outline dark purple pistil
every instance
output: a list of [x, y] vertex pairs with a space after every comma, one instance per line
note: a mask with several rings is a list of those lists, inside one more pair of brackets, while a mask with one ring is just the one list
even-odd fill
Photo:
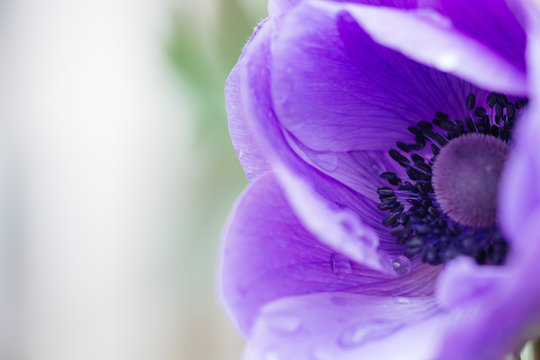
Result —
[[511, 133], [516, 118], [528, 101], [524, 99], [512, 103], [504, 95], [492, 93], [487, 96], [484, 107], [476, 106], [476, 97], [472, 94], [468, 95], [464, 103], [470, 114], [466, 119], [452, 119], [444, 112], [436, 112], [432, 121], [421, 121], [407, 129], [414, 137], [414, 143], [396, 142], [397, 149], [389, 150], [389, 156], [404, 169], [403, 173], [383, 172], [380, 177], [390, 184], [377, 190], [380, 200], [379, 209], [388, 213], [383, 221], [398, 243], [404, 246], [404, 254], [408, 257], [420, 256], [423, 261], [433, 265], [438, 265], [461, 254], [471, 256], [480, 264], [503, 264], [509, 247], [500, 231], [496, 219], [496, 204], [498, 180], [511, 143]]

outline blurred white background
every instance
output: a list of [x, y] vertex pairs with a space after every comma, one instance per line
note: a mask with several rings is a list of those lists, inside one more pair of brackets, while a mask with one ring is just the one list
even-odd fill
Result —
[[130, 0], [0, 0], [0, 359], [42, 360], [239, 359], [243, 343], [219, 306], [215, 291], [216, 263], [220, 231], [232, 203], [246, 183], [228, 138], [223, 99], [223, 83], [256, 23], [266, 14], [266, 0]]

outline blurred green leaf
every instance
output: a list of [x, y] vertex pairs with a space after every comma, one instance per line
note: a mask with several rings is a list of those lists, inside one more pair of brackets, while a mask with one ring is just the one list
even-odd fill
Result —
[[[224, 86], [226, 78], [240, 55], [243, 47], [259, 20], [243, 11], [237, 0], [220, 0], [216, 18], [210, 23], [191, 13], [179, 13], [175, 15], [173, 31], [166, 45], [166, 52], [171, 62], [180, 75], [180, 79], [188, 88], [188, 96], [195, 115], [194, 122], [196, 134], [192, 157], [193, 166], [185, 171], [190, 183], [190, 195], [186, 201], [190, 210], [189, 229], [183, 229], [187, 240], [178, 258], [183, 270], [200, 276], [191, 279], [194, 295], [198, 292], [205, 294], [213, 291], [213, 282], [217, 243], [228, 212], [233, 202], [247, 182], [232, 146], [228, 131], [224, 97]], [[265, 11], [265, 2], [261, 0], [261, 18]], [[212, 302], [213, 296], [205, 296]]]

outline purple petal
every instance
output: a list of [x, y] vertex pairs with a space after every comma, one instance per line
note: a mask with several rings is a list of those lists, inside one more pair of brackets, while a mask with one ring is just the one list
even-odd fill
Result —
[[[337, 291], [385, 296], [423, 296], [431, 294], [438, 269], [424, 265], [409, 268], [407, 273], [400, 277], [385, 275], [353, 262], [315, 239], [301, 224], [289, 206], [274, 177], [268, 174], [257, 178], [239, 200], [232, 215], [224, 239], [224, 245], [221, 257], [221, 286], [224, 301], [243, 332], [248, 333], [255, 317], [263, 305], [273, 300], [292, 295]], [[404, 261], [402, 266], [409, 266]]]
[[441, 274], [437, 282], [437, 303], [448, 310], [463, 305], [469, 306], [474, 303], [485, 302], [493, 303], [493, 301], [500, 292], [504, 281], [508, 280], [508, 272], [503, 267], [495, 266], [478, 266], [471, 258], [461, 257], [449, 263]]
[[[540, 213], [538, 212], [530, 220], [534, 221], [514, 235], [520, 237], [522, 241], [529, 244], [528, 250], [519, 256], [512, 256], [507, 265], [498, 269], [500, 277], [490, 276], [484, 279], [489, 286], [484, 289], [485, 293], [467, 297], [469, 301], [457, 301], [461, 305], [453, 310], [468, 314], [459, 322], [450, 327], [442, 349], [437, 359], [442, 360], [462, 359], [467, 360], [482, 360], [501, 359], [506, 355], [518, 352], [525, 342], [540, 337], [540, 329], [537, 325], [540, 321], [540, 284], [537, 278], [540, 271], [540, 232], [538, 228], [540, 221]], [[453, 290], [458, 283], [467, 288], [475, 287], [479, 277], [478, 273], [486, 270], [473, 267], [472, 272], [462, 273], [459, 278], [447, 283], [453, 283]]]
[[399, 53], [379, 45], [364, 32], [350, 15], [329, 13], [306, 3], [300, 5], [286, 19], [277, 39], [273, 45], [272, 90], [276, 112], [282, 124], [305, 146], [318, 151], [387, 150], [398, 140], [402, 140], [407, 127], [421, 120], [430, 120], [436, 111], [443, 111], [455, 118], [463, 118], [467, 115], [464, 103], [467, 94], [472, 91], [480, 98], [484, 95], [475, 87], [452, 76], [412, 61]]
[[[530, 14], [527, 22], [529, 39], [527, 53], [530, 75], [532, 80], [530, 89], [531, 99], [527, 110], [518, 123], [517, 129], [514, 133], [515, 145], [512, 150], [510, 158], [507, 162], [501, 180], [501, 186], [499, 202], [500, 220], [504, 228], [508, 234], [516, 234], [530, 222], [530, 218], [540, 210], [540, 189], [538, 185], [540, 181], [540, 157], [538, 151], [538, 142], [540, 138], [540, 124], [538, 120], [540, 115], [540, 8], [527, 1], [522, 1], [525, 7], [524, 11]], [[518, 236], [511, 240], [514, 244], [514, 250], [521, 249], [526, 252], [528, 245], [521, 240]]]
[[[226, 82], [225, 89], [225, 96], [226, 106], [229, 124], [229, 130], [232, 141], [239, 160], [248, 179], [251, 181], [261, 174], [269, 170], [269, 166], [260, 151], [256, 142], [255, 142], [247, 123], [240, 88], [242, 71], [239, 69], [245, 66], [243, 54], [231, 72]], [[263, 22], [260, 26], [264, 26]], [[258, 32], [258, 28], [254, 35]], [[249, 46], [249, 41], [246, 46]]]
[[342, 152], [316, 151], [306, 146], [290, 135], [288, 138], [289, 143], [294, 151], [306, 162], [321, 172], [330, 176], [335, 179], [376, 203], [380, 202], [376, 191], [379, 187], [387, 186], [387, 182], [380, 178], [381, 173], [389, 171], [394, 172], [402, 176], [406, 176], [402, 167], [401, 167], [384, 152], [380, 151], [356, 151]]
[[[336, 2], [347, 2], [354, 3], [367, 4], [377, 6], [383, 6], [401, 8], [407, 9], [408, 8], [414, 8], [417, 6], [418, 0], [329, 0]], [[281, 15], [287, 13], [292, 10], [295, 6], [299, 4], [302, 0], [269, 0], [268, 4], [268, 8], [269, 16], [272, 17]]]
[[[321, 195], [312, 189], [309, 183], [283, 166], [276, 166], [276, 173], [282, 185], [295, 213], [299, 215], [305, 227], [319, 238], [318, 239], [332, 248], [356, 261], [379, 271], [391, 274], [395, 271], [396, 262], [402, 262], [403, 248], [396, 243], [395, 239], [388, 234], [387, 229], [381, 225], [381, 212], [376, 209], [372, 202], [365, 203], [361, 209], [361, 216], [345, 208], [333, 205]], [[373, 223], [373, 218], [378, 219], [380, 223]], [[419, 262], [415, 261], [412, 266], [418, 266]], [[371, 222], [370, 226], [366, 226], [366, 221]], [[378, 233], [373, 230], [379, 229]], [[336, 188], [339, 183], [335, 183]]]
[[268, 12], [270, 17], [275, 17], [287, 13], [293, 9], [301, 0], [269, 0], [268, 3]]
[[515, 17], [509, 6], [507, 0], [419, 0], [420, 6], [425, 6], [436, 9], [442, 14], [450, 19], [453, 25], [457, 30], [483, 44], [491, 49], [512, 64], [517, 69], [525, 74], [525, 53], [526, 37], [525, 32]]
[[318, 359], [322, 360], [395, 359], [426, 360], [432, 358], [439, 344], [444, 323], [436, 316], [437, 310], [432, 298], [393, 298], [355, 295], [340, 293], [325, 293], [293, 297], [282, 299], [265, 306], [257, 320], [248, 344], [245, 356], [245, 360], [286, 359], [305, 360]]
[[[387, 229], [382, 226], [383, 213], [377, 210], [375, 202], [364, 197], [347, 187], [317, 171], [296, 154], [287, 141], [282, 127], [273, 110], [273, 100], [269, 93], [270, 73], [267, 66], [273, 62], [269, 51], [272, 28], [274, 24], [271, 18], [252, 40], [245, 53], [246, 62], [243, 68], [242, 99], [246, 113], [246, 118], [259, 148], [274, 169], [279, 168], [280, 180], [301, 221], [318, 239], [356, 261], [366, 263], [376, 269], [394, 272], [394, 258], [403, 252], [402, 247], [396, 244], [395, 239], [390, 239]], [[328, 216], [321, 214], [313, 214], [310, 208], [326, 209], [336, 216]], [[299, 196], [298, 183], [302, 184], [301, 188], [303, 196]], [[339, 237], [333, 232], [339, 228]], [[419, 265], [413, 262], [413, 267]]]
[[509, 61], [484, 44], [457, 31], [452, 25], [450, 20], [434, 11], [427, 9], [406, 12], [395, 9], [376, 8], [367, 6], [360, 6], [349, 5], [341, 7], [347, 9], [369, 34], [380, 44], [399, 51], [407, 55], [411, 59], [465, 79], [481, 87], [510, 94], [524, 95], [527, 90], [527, 83], [524, 69]]
[[[538, 151], [538, 141], [540, 137], [540, 127], [537, 119], [533, 118], [534, 114], [540, 114], [537, 100], [533, 100], [528, 110], [520, 119], [516, 131], [514, 131], [515, 145], [512, 150], [510, 157], [506, 164], [501, 178], [499, 202], [499, 217], [506, 234], [517, 234], [529, 223], [536, 213], [540, 211], [540, 168], [540, 157]], [[509, 239], [513, 245], [513, 251], [527, 251], [528, 244], [518, 237]]]
[[[540, 112], [539, 98], [535, 95], [531, 100], [527, 114], [519, 120], [518, 127], [514, 134], [515, 145], [505, 167], [501, 184], [499, 206], [501, 210], [500, 219], [511, 246], [510, 256], [505, 266], [499, 269], [500, 275], [489, 288], [488, 293], [476, 298], [476, 303], [469, 306], [470, 316], [466, 317], [461, 325], [453, 328], [449, 333], [439, 360], [448, 360], [457, 358], [467, 360], [486, 360], [502, 358], [507, 354], [517, 352], [527, 340], [536, 339], [540, 336], [538, 325], [540, 321], [540, 284], [537, 278], [540, 271], [540, 192], [538, 188], [540, 177], [540, 156], [538, 150], [540, 139], [540, 124], [537, 119]], [[540, 59], [540, 27], [537, 19], [530, 23], [528, 51], [528, 60], [533, 74], [538, 74]], [[441, 277], [441, 287], [446, 283], [451, 292], [451, 283], [460, 283], [468, 287], [477, 280], [480, 269], [474, 269], [453, 280], [451, 274], [446, 274]], [[540, 79], [533, 75], [531, 94], [540, 94]]]

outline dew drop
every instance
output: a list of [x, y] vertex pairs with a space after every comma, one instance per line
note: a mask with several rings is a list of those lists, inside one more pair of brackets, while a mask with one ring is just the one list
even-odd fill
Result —
[[442, 28], [451, 28], [452, 24], [451, 20], [450, 20], [439, 13], [433, 10], [429, 9], [425, 8], [427, 9], [421, 9], [416, 12], [417, 15], [427, 21]]
[[408, 304], [412, 301], [408, 298], [404, 297], [396, 297], [395, 300], [396, 303], [401, 304]]
[[268, 327], [274, 330], [281, 332], [288, 333], [292, 333], [296, 331], [300, 328], [301, 322], [299, 318], [295, 316], [283, 315], [276, 315], [269, 317], [265, 320]]
[[316, 154], [311, 155], [311, 156], [314, 161], [322, 170], [331, 172], [332, 171], [336, 170], [338, 166], [339, 160], [336, 154], [334, 153], [317, 152]]
[[357, 346], [361, 344], [366, 338], [369, 334], [369, 328], [365, 326], [359, 327], [361, 326], [355, 326], [348, 329], [343, 333], [340, 339], [340, 344], [346, 347]]
[[393, 259], [392, 262], [392, 266], [395, 272], [400, 275], [404, 275], [408, 274], [411, 270], [412, 265], [411, 264], [411, 260], [404, 256], [397, 256], [399, 257]]
[[365, 342], [385, 337], [393, 333], [403, 327], [403, 323], [399, 322], [374, 319], [375, 320], [364, 322], [351, 326], [344, 331], [339, 339], [339, 344], [343, 347], [355, 347], [361, 345]]
[[330, 263], [332, 270], [335, 274], [346, 274], [351, 273], [352, 269], [350, 260], [346, 257], [342, 255], [337, 253], [333, 253], [330, 258]]

